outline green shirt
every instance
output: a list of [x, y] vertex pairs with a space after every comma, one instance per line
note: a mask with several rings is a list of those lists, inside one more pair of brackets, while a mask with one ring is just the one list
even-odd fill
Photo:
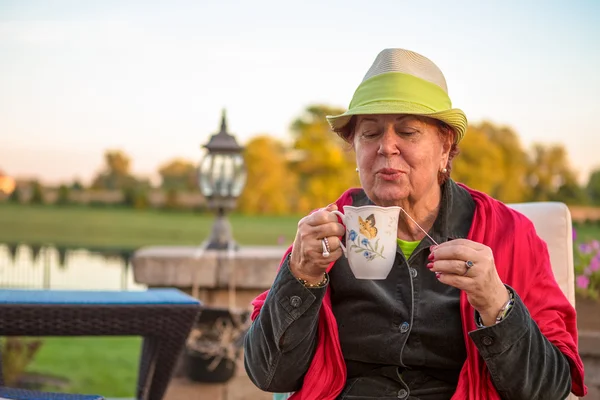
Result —
[[410, 256], [417, 247], [420, 242], [421, 241], [406, 241], [401, 239], [397, 239], [397, 242], [399, 247], [407, 260], [411, 257]]

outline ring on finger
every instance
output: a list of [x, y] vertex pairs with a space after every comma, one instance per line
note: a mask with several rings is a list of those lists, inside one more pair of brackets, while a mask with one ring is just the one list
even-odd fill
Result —
[[465, 260], [465, 269], [466, 267], [464, 274], [463, 272], [463, 276], [467, 275], [467, 274], [469, 271], [474, 265], [474, 264], [471, 260], [467, 260], [466, 262]]
[[329, 257], [331, 249], [327, 238], [326, 237], [322, 239], [322, 247], [323, 251], [322, 254], [324, 258]]

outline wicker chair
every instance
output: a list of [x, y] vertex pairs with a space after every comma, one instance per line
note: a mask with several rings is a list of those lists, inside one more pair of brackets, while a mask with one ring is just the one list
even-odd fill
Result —
[[[179, 355], [183, 348], [188, 335], [201, 309], [201, 305], [199, 301], [175, 289], [150, 289], [146, 291], [117, 292], [95, 291], [0, 290], [0, 336], [143, 336], [143, 343], [136, 394], [137, 400], [161, 400], [165, 393]], [[76, 395], [30, 391], [3, 387], [0, 367], [0, 397], [23, 400], [63, 399], [68, 400], [101, 400], [102, 396]]]

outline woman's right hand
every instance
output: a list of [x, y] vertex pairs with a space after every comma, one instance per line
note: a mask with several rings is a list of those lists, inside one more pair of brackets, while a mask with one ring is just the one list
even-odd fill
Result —
[[[338, 209], [335, 204], [331, 204], [325, 208], [315, 212], [301, 219], [298, 224], [298, 228], [293, 245], [290, 261], [290, 270], [295, 277], [303, 279], [310, 283], [314, 284], [320, 282], [330, 263], [336, 261], [343, 253], [340, 245], [340, 241], [339, 237], [343, 236], [345, 232], [344, 226], [338, 222], [338, 217], [331, 212]], [[323, 251], [323, 246], [322, 242], [323, 238], [327, 238], [330, 250], [328, 256], [324, 258]]]

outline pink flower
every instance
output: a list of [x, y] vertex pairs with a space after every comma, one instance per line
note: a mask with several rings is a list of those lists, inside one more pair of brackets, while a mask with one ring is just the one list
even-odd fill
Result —
[[572, 238], [573, 242], [575, 242], [577, 238], [577, 232], [575, 228], [572, 228]]
[[591, 245], [592, 249], [597, 251], [600, 250], [600, 242], [597, 240], [595, 240], [591, 242]]
[[576, 278], [576, 284], [579, 288], [583, 289], [587, 289], [589, 285], [590, 281], [588, 277], [584, 275], [581, 275]]
[[600, 269], [600, 258], [597, 256], [592, 259], [588, 268], [591, 272], [599, 271]]

